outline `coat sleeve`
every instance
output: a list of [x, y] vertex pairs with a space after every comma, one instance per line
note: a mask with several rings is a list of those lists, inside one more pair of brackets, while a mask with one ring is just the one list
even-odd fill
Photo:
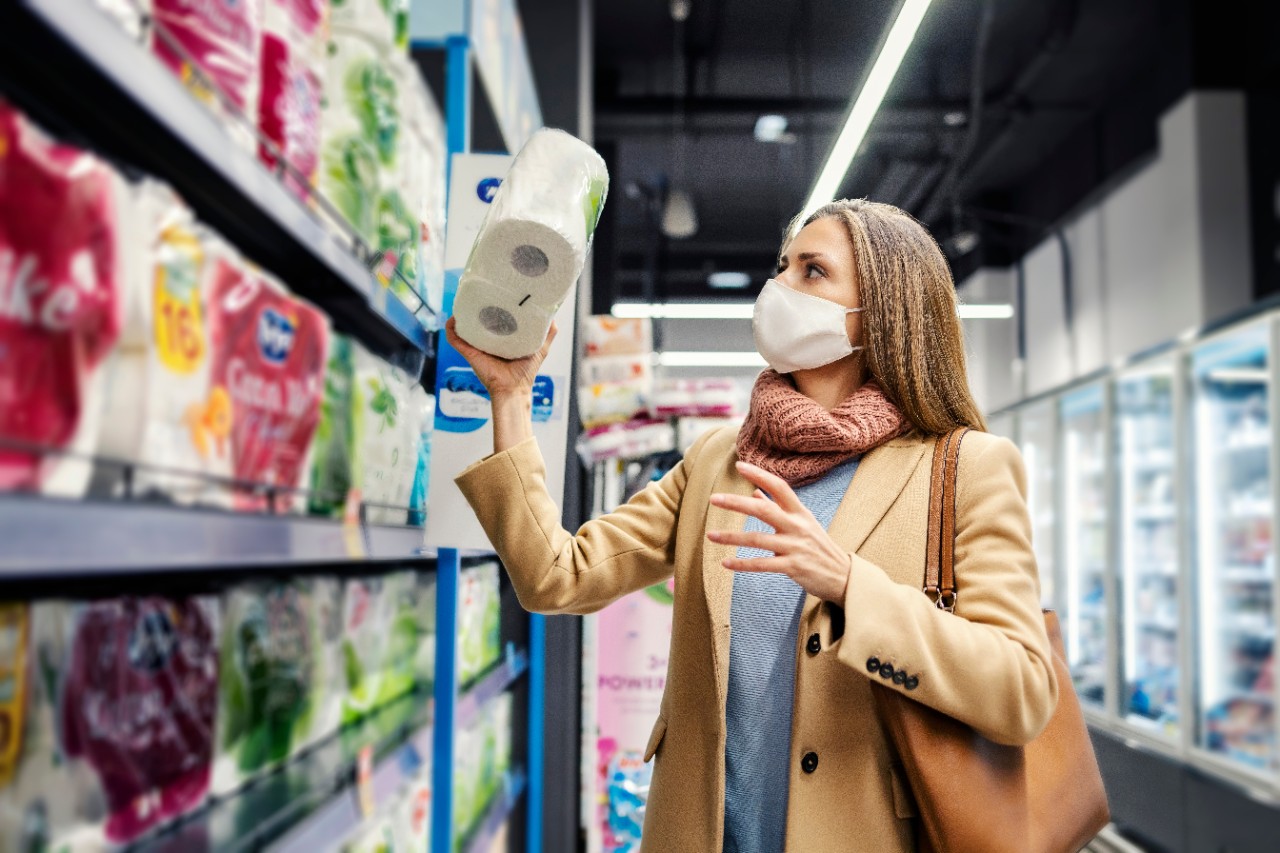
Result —
[[[906, 695], [967, 724], [996, 743], [1020, 745], [1030, 742], [1045, 728], [1056, 707], [1058, 690], [1039, 600], [1039, 581], [1031, 545], [1025, 471], [1020, 454], [1008, 439], [985, 437], [962, 447], [957, 494], [955, 566], [958, 595], [954, 614], [938, 609], [919, 588], [895, 583], [879, 567], [853, 554], [843, 610], [843, 635], [832, 645], [840, 660], [864, 676], [898, 691], [914, 686]], [[870, 669], [873, 663], [907, 674], [903, 684]]]
[[550, 614], [596, 612], [624, 595], [667, 580], [674, 572], [677, 519], [690, 467], [709, 434], [700, 438], [680, 462], [657, 483], [650, 484], [619, 509], [584, 524], [575, 535], [561, 527], [560, 511], [546, 489], [546, 468], [535, 439], [530, 439], [467, 468], [456, 480], [509, 574], [521, 605], [529, 611]]

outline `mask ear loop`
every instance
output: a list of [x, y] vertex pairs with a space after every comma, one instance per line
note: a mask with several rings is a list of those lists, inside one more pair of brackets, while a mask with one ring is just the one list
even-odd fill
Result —
[[[864, 306], [853, 308], [845, 308], [845, 314], [859, 313], [865, 310]], [[852, 352], [863, 351], [865, 350], [865, 346], [860, 345], [856, 346], [852, 346]]]

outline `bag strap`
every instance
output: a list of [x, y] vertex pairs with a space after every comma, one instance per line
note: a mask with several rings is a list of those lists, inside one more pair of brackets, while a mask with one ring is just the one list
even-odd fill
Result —
[[957, 595], [954, 567], [954, 545], [958, 459], [962, 440], [969, 429], [963, 426], [936, 438], [932, 462], [924, 591], [939, 608], [950, 612], [954, 611]]

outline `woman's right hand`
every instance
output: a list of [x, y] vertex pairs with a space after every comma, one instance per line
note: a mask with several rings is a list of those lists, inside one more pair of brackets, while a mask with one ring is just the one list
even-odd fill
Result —
[[538, 371], [546, 357], [557, 334], [557, 327], [553, 321], [543, 345], [539, 351], [523, 358], [510, 360], [495, 356], [478, 349], [463, 340], [456, 331], [456, 318], [450, 317], [446, 323], [446, 336], [450, 345], [462, 355], [470, 365], [493, 399], [510, 395], [523, 395], [531, 393]]
[[491, 396], [494, 453], [506, 451], [532, 436], [532, 402], [534, 381], [557, 333], [557, 328], [553, 321], [543, 346], [539, 351], [524, 358], [509, 360], [486, 353], [469, 344], [457, 334], [455, 319], [451, 317], [447, 322], [445, 329], [448, 342], [466, 359]]

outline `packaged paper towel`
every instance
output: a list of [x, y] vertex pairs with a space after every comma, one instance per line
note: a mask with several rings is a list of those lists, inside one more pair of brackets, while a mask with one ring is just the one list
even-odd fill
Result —
[[474, 346], [497, 356], [513, 359], [530, 355], [541, 348], [555, 313], [582, 271], [607, 194], [608, 174], [604, 162], [591, 147], [564, 132], [544, 129], [535, 133], [521, 150], [496, 194], [475, 241], [453, 306], [459, 335]]

